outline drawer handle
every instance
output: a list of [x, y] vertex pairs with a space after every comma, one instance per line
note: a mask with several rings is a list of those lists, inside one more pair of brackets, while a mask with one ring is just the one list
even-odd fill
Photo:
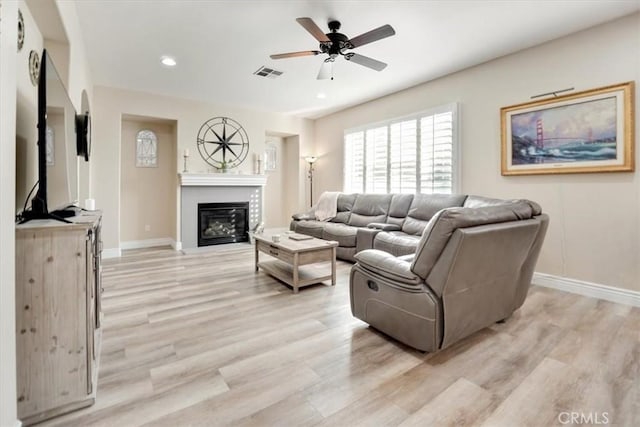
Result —
[[280, 254], [276, 251], [271, 250], [270, 249], [269, 254], [274, 256], [278, 256]]

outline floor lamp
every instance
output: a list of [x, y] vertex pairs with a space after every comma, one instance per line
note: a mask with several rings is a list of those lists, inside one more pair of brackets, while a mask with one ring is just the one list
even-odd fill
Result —
[[304, 158], [309, 164], [309, 171], [308, 175], [310, 182], [310, 203], [312, 208], [313, 206], [313, 165], [316, 161], [318, 157], [312, 156], [308, 156]]

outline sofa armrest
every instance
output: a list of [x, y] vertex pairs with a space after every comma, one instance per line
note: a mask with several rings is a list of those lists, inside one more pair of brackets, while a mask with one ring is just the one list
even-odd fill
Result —
[[422, 283], [422, 279], [410, 270], [411, 263], [400, 259], [386, 252], [374, 249], [370, 249], [355, 254], [355, 258], [359, 265], [365, 269], [391, 280], [412, 285], [418, 285]]
[[315, 214], [313, 210], [312, 210], [305, 212], [301, 213], [297, 213], [292, 215], [292, 219], [296, 221], [305, 220], [314, 220], [315, 218]]
[[359, 227], [357, 230], [356, 239], [356, 253], [369, 249], [373, 249], [373, 243], [376, 236], [382, 230], [376, 229]]
[[381, 231], [400, 231], [401, 227], [400, 226], [395, 224], [381, 223], [371, 223], [367, 225], [367, 228], [380, 230]]

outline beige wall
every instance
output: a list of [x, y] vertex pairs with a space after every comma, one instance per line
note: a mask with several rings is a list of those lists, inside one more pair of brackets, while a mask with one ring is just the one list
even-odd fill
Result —
[[29, 75], [29, 59], [30, 51], [35, 50], [40, 56], [43, 48], [43, 39], [31, 13], [24, 1], [19, 1], [19, 7], [23, 15], [26, 31], [30, 31], [29, 37], [25, 37], [23, 48], [17, 53], [16, 80], [17, 90], [16, 123], [16, 153], [17, 157], [16, 166], [16, 211], [22, 211], [26, 197], [33, 186], [38, 181], [37, 138], [37, 87], [32, 84]]
[[283, 202], [286, 198], [287, 191], [285, 177], [287, 166], [284, 157], [285, 142], [283, 137], [275, 136], [267, 136], [265, 140], [268, 143], [273, 144], [276, 148], [277, 165], [276, 170], [265, 172], [268, 177], [265, 189], [265, 226], [269, 228], [278, 227], [283, 227], [287, 224], [286, 219], [286, 215], [287, 205]]
[[[314, 152], [315, 148], [310, 146], [304, 146], [304, 154], [301, 149], [298, 135], [285, 138], [284, 146], [284, 159], [286, 166], [284, 171], [285, 175], [284, 179], [286, 183], [286, 192], [289, 197], [283, 201], [286, 207], [285, 212], [287, 219], [286, 224], [290, 223], [290, 216], [294, 213], [305, 211], [310, 199], [309, 188], [307, 184], [306, 171], [306, 164], [303, 158], [305, 153]], [[294, 200], [304, 200], [304, 203], [293, 203]]]
[[[93, 105], [93, 82], [80, 25], [77, 14], [75, 2], [60, 0], [55, 0], [69, 44], [68, 49], [56, 49], [60, 59], [64, 58], [65, 52], [68, 57], [65, 70], [68, 74], [68, 83], [67, 88], [68, 94], [77, 112], [82, 112], [82, 93], [86, 91], [91, 113]], [[83, 201], [91, 196], [90, 191], [90, 183], [92, 158], [87, 162], [78, 157], [79, 167], [78, 190], [80, 205], [82, 206]]]
[[[529, 198], [540, 203], [551, 218], [551, 223], [537, 268], [539, 272], [640, 291], [640, 181], [637, 173], [592, 174], [504, 177], [500, 175], [500, 107], [528, 101], [532, 95], [570, 87], [580, 90], [640, 79], [640, 13], [631, 16], [495, 60], [317, 120], [315, 130], [319, 158], [314, 182], [318, 193], [324, 190], [341, 190], [343, 180], [343, 130], [352, 127], [403, 115], [452, 102], [460, 102], [462, 184], [460, 189], [465, 193], [511, 198]], [[636, 123], [640, 122], [637, 108]]]
[[16, 99], [17, 85], [16, 81], [17, 59], [16, 51], [18, 4], [13, 1], [0, 0], [0, 205], [0, 378], [0, 426], [19, 426], [17, 418], [15, 322], [15, 230], [14, 225], [15, 203], [16, 153]]
[[[175, 159], [177, 155], [174, 129], [174, 125], [166, 122], [131, 120], [123, 120], [121, 138], [122, 143], [120, 192], [121, 196], [121, 221], [120, 241], [124, 242], [164, 238], [176, 239], [175, 231], [176, 215], [176, 195], [175, 190], [177, 173]], [[137, 133], [141, 130], [152, 130], [158, 138], [158, 167], [149, 168], [136, 167], [136, 143]]]
[[[267, 130], [278, 133], [299, 135], [300, 145], [306, 147], [312, 147], [313, 121], [272, 113], [267, 113], [237, 108], [124, 90], [97, 86], [94, 90], [94, 155], [91, 168], [92, 176], [92, 193], [96, 199], [96, 206], [104, 211], [103, 217], [104, 231], [103, 237], [106, 250], [120, 248], [120, 181], [121, 125], [123, 115], [134, 115], [176, 120], [177, 150], [174, 160], [177, 170], [182, 171], [183, 165], [182, 153], [185, 148], [190, 149], [189, 172], [206, 172], [212, 169], [198, 155], [196, 141], [198, 130], [205, 121], [216, 116], [226, 116], [234, 119], [244, 126], [250, 141], [250, 151], [244, 163], [237, 169], [239, 173], [252, 174], [254, 166], [253, 159], [254, 153], [264, 153], [264, 141]], [[304, 193], [296, 193], [285, 196], [295, 200], [292, 205], [304, 207]], [[180, 239], [178, 206], [176, 202], [176, 237]]]
[[[38, 178], [37, 165], [37, 87], [32, 85], [29, 76], [29, 55], [31, 50], [35, 50], [40, 56], [44, 47], [48, 49], [55, 66], [66, 86], [67, 93], [73, 104], [76, 112], [82, 111], [82, 92], [86, 91], [91, 105], [93, 94], [93, 85], [74, 2], [56, 1], [64, 31], [67, 35], [67, 43], [44, 39], [32, 14], [29, 7], [43, 7], [48, 10], [48, 5], [31, 0], [28, 5], [22, 0], [17, 3], [24, 16], [26, 32], [25, 43], [22, 49], [17, 55], [17, 96], [16, 143], [16, 210], [21, 212], [26, 196]], [[78, 189], [72, 193], [79, 194], [78, 198], [80, 202], [89, 197], [90, 180], [90, 163], [76, 157], [72, 160], [78, 163]], [[42, 20], [47, 14], [38, 13]]]

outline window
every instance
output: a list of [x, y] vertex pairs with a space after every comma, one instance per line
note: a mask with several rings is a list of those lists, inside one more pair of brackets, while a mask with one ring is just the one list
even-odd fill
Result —
[[47, 125], [46, 128], [45, 151], [46, 155], [46, 166], [54, 166], [55, 162], [54, 137], [54, 133], [53, 128]]
[[136, 167], [157, 167], [157, 138], [155, 132], [148, 130], [142, 130], [138, 132], [136, 139]]
[[456, 190], [457, 180], [456, 120], [457, 104], [451, 104], [439, 108], [400, 119], [346, 131], [344, 137], [345, 153], [344, 192], [385, 193], [452, 193]]

